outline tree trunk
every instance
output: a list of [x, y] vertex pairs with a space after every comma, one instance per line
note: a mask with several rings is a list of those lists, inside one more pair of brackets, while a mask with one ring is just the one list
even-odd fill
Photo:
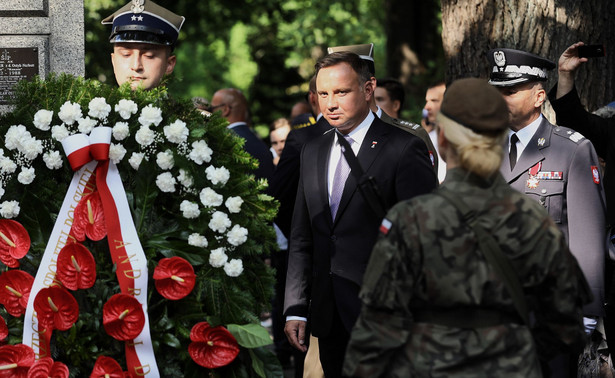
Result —
[[[615, 2], [608, 0], [497, 0], [470, 0], [466, 1], [448, 0], [441, 0], [443, 29], [442, 36], [447, 67], [446, 74], [447, 82], [463, 77], [488, 77], [490, 68], [485, 54], [492, 48], [501, 47], [518, 49], [533, 53], [557, 62], [562, 52], [571, 44], [580, 41], [590, 44], [605, 44], [607, 56], [603, 58], [593, 58], [578, 71], [576, 84], [583, 103], [592, 111], [612, 101], [615, 96], [615, 28]], [[546, 86], [549, 90], [557, 82], [557, 69], [553, 69]]]

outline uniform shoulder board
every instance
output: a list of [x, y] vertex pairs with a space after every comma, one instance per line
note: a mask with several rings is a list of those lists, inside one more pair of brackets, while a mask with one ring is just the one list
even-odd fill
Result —
[[563, 127], [558, 126], [554, 128], [554, 134], [559, 135], [557, 136], [563, 137], [572, 141], [575, 143], [578, 143], [585, 138], [582, 134], [573, 130]]

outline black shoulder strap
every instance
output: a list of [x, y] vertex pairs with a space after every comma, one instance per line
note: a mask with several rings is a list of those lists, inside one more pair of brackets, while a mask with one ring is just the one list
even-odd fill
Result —
[[342, 147], [342, 151], [346, 160], [351, 168], [351, 172], [356, 179], [359, 189], [371, 208], [379, 218], [383, 218], [386, 214], [386, 207], [383, 203], [383, 199], [379, 192], [376, 184], [372, 177], [365, 177], [363, 170], [349, 143], [340, 132], [336, 130], [337, 137], [338, 141]]
[[476, 212], [472, 210], [462, 201], [460, 197], [449, 190], [441, 187], [436, 193], [448, 200], [462, 215], [464, 220], [472, 227], [476, 235], [479, 247], [487, 260], [496, 271], [502, 278], [512, 297], [515, 307], [525, 324], [529, 326], [529, 316], [527, 304], [521, 283], [515, 270], [507, 256], [503, 253], [494, 237], [490, 234], [481, 226], [477, 222]]

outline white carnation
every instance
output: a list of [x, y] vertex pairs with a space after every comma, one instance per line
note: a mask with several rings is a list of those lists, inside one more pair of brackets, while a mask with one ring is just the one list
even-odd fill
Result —
[[223, 196], [217, 193], [210, 188], [203, 188], [200, 193], [200, 199], [202, 204], [206, 207], [215, 207], [220, 206], [223, 202]]
[[230, 173], [228, 169], [224, 167], [217, 168], [210, 166], [205, 169], [207, 179], [215, 185], [220, 184], [225, 185], [230, 177]]
[[167, 192], [171, 193], [175, 191], [175, 188], [176, 180], [172, 175], [170, 172], [166, 172], [157, 176], [156, 183], [159, 189], [163, 192]]
[[45, 163], [48, 169], [53, 170], [61, 168], [63, 163], [62, 160], [61, 156], [59, 151], [50, 151], [44, 154], [43, 155], [43, 160]]
[[243, 203], [244, 202], [242, 198], [238, 196], [234, 196], [236, 197], [230, 197], [225, 201], [225, 205], [228, 209], [230, 213], [238, 213], [241, 211], [241, 207]]
[[138, 169], [144, 158], [144, 154], [142, 153], [133, 152], [130, 158], [129, 159], [129, 163], [134, 170], [138, 170]]
[[180, 205], [180, 211], [182, 211], [184, 218], [191, 219], [197, 218], [200, 214], [200, 212], [198, 204], [184, 199]]
[[0, 204], [0, 216], [7, 219], [16, 217], [19, 215], [20, 209], [19, 203], [16, 201], [5, 201]]
[[203, 247], [203, 248], [208, 246], [208, 242], [205, 236], [201, 235], [197, 233], [194, 233], [188, 236], [188, 244], [194, 246], [199, 247]]
[[67, 125], [71, 125], [78, 119], [82, 118], [82, 112], [79, 104], [68, 101], [62, 105], [58, 114], [59, 118]]
[[36, 112], [35, 114], [33, 123], [35, 127], [43, 131], [47, 131], [49, 130], [53, 115], [53, 111], [45, 110], [46, 109], [42, 109]]
[[115, 111], [119, 114], [121, 118], [126, 120], [130, 118], [132, 114], [136, 114], [138, 110], [138, 106], [135, 102], [131, 100], [121, 99], [115, 106]]
[[162, 120], [162, 113], [161, 109], [154, 106], [150, 104], [142, 109], [141, 114], [138, 119], [139, 123], [144, 126], [148, 126], [152, 125], [158, 126]]
[[42, 141], [36, 139], [32, 137], [23, 140], [18, 148], [19, 151], [24, 155], [26, 159], [30, 160], [34, 160], [37, 156], [43, 152], [43, 148]]
[[111, 105], [107, 104], [105, 98], [101, 97], [96, 97], [89, 102], [88, 106], [89, 110], [88, 115], [91, 117], [96, 118], [101, 120], [105, 120], [111, 111]]
[[10, 157], [6, 157], [2, 156], [4, 157], [0, 157], [0, 172], [4, 174], [10, 174], [15, 172], [18, 165], [9, 158]]
[[231, 222], [227, 214], [216, 210], [213, 214], [211, 219], [209, 223], [209, 228], [214, 231], [221, 233], [223, 233], [231, 226]]
[[166, 151], [157, 153], [157, 157], [156, 162], [161, 169], [164, 170], [168, 170], [172, 168], [173, 168], [174, 164], [173, 152], [170, 150], [166, 150]]
[[247, 229], [238, 225], [234, 225], [231, 229], [227, 234], [227, 239], [230, 244], [234, 246], [238, 246], [246, 242], [247, 241], [248, 231]]
[[96, 119], [92, 119], [89, 117], [85, 117], [87, 118], [81, 118], [77, 121], [78, 123], [78, 128], [79, 132], [86, 134], [89, 134], [92, 130], [97, 125], [98, 121]]
[[211, 251], [210, 253], [209, 262], [211, 266], [216, 268], [223, 267], [227, 263], [228, 257], [225, 252], [225, 249], [221, 247]]
[[123, 140], [127, 137], [129, 136], [129, 127], [128, 123], [124, 122], [117, 122], [113, 128], [112, 130], [114, 138], [119, 141]]
[[109, 158], [114, 164], [118, 164], [124, 157], [127, 151], [121, 144], [112, 144], [110, 145], [109, 154]]
[[193, 183], [193, 179], [185, 170], [181, 169], [179, 171], [178, 181], [185, 187], [188, 188], [192, 187]]
[[147, 126], [141, 126], [137, 132], [136, 131], [135, 139], [139, 144], [143, 146], [147, 146], [153, 143], [155, 136], [155, 132], [152, 130]]
[[29, 167], [31, 168], [22, 168], [17, 178], [20, 183], [24, 185], [27, 185], [33, 182], [33, 181], [36, 176], [34, 169], [35, 168]]
[[240, 275], [243, 271], [243, 265], [241, 260], [239, 259], [232, 259], [224, 265], [224, 270], [227, 275], [231, 277], [236, 277]]
[[10, 126], [5, 135], [5, 141], [4, 146], [9, 150], [13, 150], [19, 148], [19, 147], [24, 139], [31, 138], [31, 134], [29, 133], [24, 125], [14, 125]]
[[70, 135], [70, 133], [68, 129], [63, 125], [58, 125], [60, 126], [54, 126], [51, 128], [52, 134], [52, 138], [60, 142], [64, 139]]
[[189, 158], [199, 165], [203, 164], [203, 162], [208, 162], [211, 160], [211, 156], [213, 152], [211, 148], [209, 148], [207, 144], [204, 140], [200, 140], [192, 143], [192, 150], [189, 155]]
[[178, 119], [171, 124], [163, 128], [164, 134], [169, 142], [179, 144], [186, 141], [188, 137], [189, 131], [187, 127], [186, 128], [186, 123]]
[[0, 198], [5, 194], [5, 190], [1, 185], [0, 188]]

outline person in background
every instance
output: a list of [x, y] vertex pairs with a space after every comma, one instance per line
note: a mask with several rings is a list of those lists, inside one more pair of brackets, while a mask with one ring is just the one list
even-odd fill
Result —
[[270, 142], [274, 165], [278, 166], [277, 165], [285, 145], [286, 139], [288, 135], [291, 130], [291, 126], [289, 121], [285, 118], [279, 118], [274, 121], [271, 125], [270, 130]]
[[[360, 294], [363, 305], [358, 321], [352, 331], [344, 366], [344, 375], [350, 377], [542, 377], [539, 357], [549, 358], [549, 354], [582, 348], [584, 338], [581, 307], [590, 294], [578, 264], [567, 248], [565, 239], [542, 206], [510, 187], [498, 171], [508, 127], [506, 104], [497, 91], [482, 79], [470, 78], [453, 82], [444, 97], [437, 124], [441, 154], [447, 163], [448, 174], [443, 184], [432, 193], [398, 203], [388, 212], [380, 227], [380, 235], [371, 255]], [[497, 250], [510, 266], [511, 279], [520, 287], [520, 297], [534, 315], [534, 327], [524, 322], [528, 312], [519, 310], [509, 283], [487, 256], [486, 250]], [[485, 240], [475, 228], [477, 223], [495, 247], [484, 247]]]
[[293, 105], [293, 106], [290, 113], [289, 119], [293, 119], [299, 115], [301, 114], [310, 113], [312, 112], [312, 107], [308, 101], [306, 100], [301, 100]]
[[163, 80], [164, 76], [172, 73], [176, 63], [176, 57], [173, 52], [181, 28], [185, 20], [184, 16], [179, 16], [149, 0], [144, 0], [143, 5], [133, 2], [126, 5], [108, 17], [102, 20], [102, 24], [112, 24], [112, 30], [109, 40], [113, 45], [111, 60], [116, 80], [119, 86], [128, 83], [133, 90], [139, 88], [148, 90], [159, 86]]
[[301, 153], [300, 176], [292, 224], [285, 298], [286, 333], [292, 346], [302, 351], [306, 350], [306, 321], [309, 313], [313, 335], [318, 338], [320, 360], [326, 377], [341, 377], [343, 358], [350, 331], [361, 308], [358, 295], [365, 267], [382, 217], [371, 208], [369, 199], [350, 172], [349, 165], [338, 142], [342, 137], [350, 146], [346, 153], [353, 153], [369, 178], [378, 186], [380, 199], [385, 209], [397, 202], [433, 190], [437, 184], [425, 144], [420, 138], [380, 121], [370, 109], [374, 88], [371, 74], [365, 62], [355, 53], [346, 51], [329, 54], [316, 64], [316, 87], [323, 116], [334, 129], [305, 143]]
[[446, 162], [442, 162], [442, 160], [438, 150], [438, 135], [435, 129], [436, 118], [439, 111], [446, 88], [445, 82], [437, 82], [428, 86], [425, 97], [426, 102], [423, 111], [424, 116], [421, 122], [421, 124], [428, 133], [431, 140], [434, 146], [439, 160], [438, 173], [438, 177], [440, 184], [444, 180], [446, 173]]
[[401, 82], [392, 78], [382, 78], [377, 80], [377, 86], [375, 92], [375, 99], [376, 105], [393, 118], [399, 119], [400, 114], [405, 98], [405, 92]]
[[[541, 108], [547, 96], [542, 84], [547, 80], [548, 72], [556, 66], [554, 62], [533, 54], [515, 49], [497, 48], [488, 52], [487, 57], [492, 68], [489, 83], [499, 90], [507, 104], [510, 128], [505, 161], [500, 168], [503, 177], [512, 187], [538, 202], [546, 209], [564, 235], [571, 251], [578, 261], [592, 291], [593, 301], [584, 307], [585, 322], [588, 334], [593, 331], [604, 314], [604, 267], [607, 254], [606, 235], [606, 209], [598, 158], [591, 142], [578, 133], [566, 128], [552, 125], [541, 113]], [[577, 356], [561, 356], [550, 363], [551, 374], [555, 377], [576, 376]]]
[[224, 88], [215, 92], [211, 100], [211, 105], [208, 109], [209, 112], [220, 111], [221, 115], [229, 122], [228, 128], [241, 137], [245, 139], [244, 149], [259, 162], [259, 166], [254, 171], [255, 178], [264, 178], [270, 180], [273, 174], [274, 167], [271, 153], [266, 145], [251, 129], [248, 125], [250, 118], [247, 100], [241, 91], [235, 88]]

